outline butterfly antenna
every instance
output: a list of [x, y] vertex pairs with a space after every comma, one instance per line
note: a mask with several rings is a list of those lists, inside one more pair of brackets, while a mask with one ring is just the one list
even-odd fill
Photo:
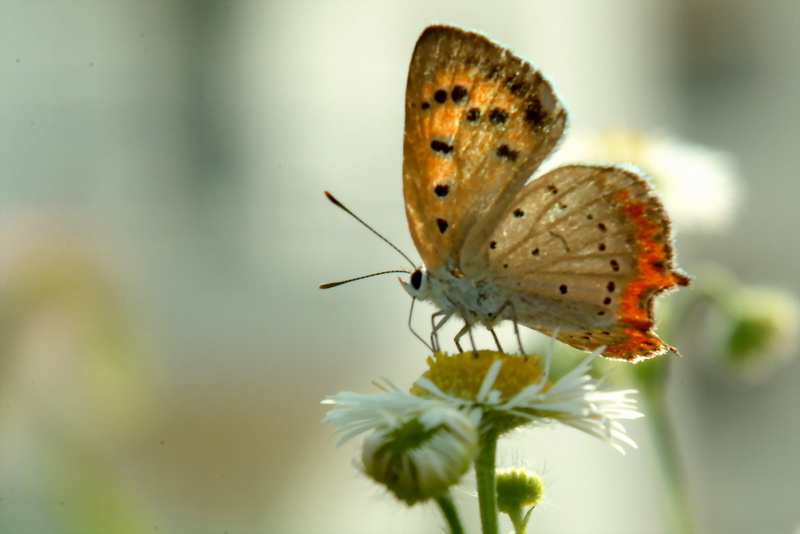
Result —
[[378, 272], [349, 279], [337, 282], [327, 283], [320, 285], [320, 289], [326, 289], [331, 288], [342, 285], [347, 283], [364, 279], [376, 276], [385, 274], [398, 273], [404, 273], [408, 274], [410, 272], [407, 270], [390, 270], [388, 271]]
[[[390, 246], [405, 258], [413, 267], [415, 264], [410, 258], [395, 245], [347, 208], [340, 202], [328, 191], [324, 191], [327, 198], [335, 205], [343, 210], [354, 218], [374, 234], [377, 236]], [[387, 271], [387, 273], [394, 272], [399, 272], [397, 271]], [[345, 283], [351, 280], [340, 282]], [[398, 271], [402, 273], [407, 271]], [[337, 283], [333, 285], [338, 285], [341, 283]], [[382, 273], [374, 273], [377, 274], [384, 274]], [[373, 276], [372, 274], [367, 276]], [[353, 280], [360, 279], [357, 278]]]

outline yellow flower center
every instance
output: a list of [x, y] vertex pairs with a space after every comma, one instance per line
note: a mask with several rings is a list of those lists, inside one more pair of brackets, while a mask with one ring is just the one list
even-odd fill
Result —
[[[484, 350], [475, 352], [470, 351], [452, 355], [437, 352], [427, 359], [429, 368], [423, 375], [445, 393], [456, 398], [475, 401], [485, 377], [491, 365], [497, 360], [504, 362], [491, 389], [500, 391], [502, 400], [510, 399], [526, 387], [541, 380], [544, 371], [539, 357], [534, 355], [511, 355], [494, 351]], [[415, 383], [409, 392], [418, 396], [431, 396], [430, 393]], [[545, 392], [553, 384], [548, 380], [543, 389]]]

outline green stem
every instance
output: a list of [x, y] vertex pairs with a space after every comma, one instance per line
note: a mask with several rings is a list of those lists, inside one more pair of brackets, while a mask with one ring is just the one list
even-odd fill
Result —
[[509, 511], [508, 515], [511, 521], [514, 528], [514, 534], [526, 534], [526, 529], [521, 507], [516, 508], [516, 509]]
[[[668, 520], [672, 522], [671, 531], [690, 534], [695, 532], [688, 495], [688, 488], [674, 430], [669, 419], [666, 390], [670, 364], [677, 359], [669, 354], [630, 368], [630, 372], [637, 384], [644, 406], [642, 411], [646, 414], [646, 421], [652, 434], [657, 459], [659, 463], [662, 493]], [[687, 322], [692, 320], [694, 308], [702, 301], [709, 298], [721, 304], [724, 299], [725, 292], [719, 290], [718, 286], [724, 287], [725, 283], [721, 282], [716, 284], [695, 285], [696, 291], [674, 300], [670, 311], [660, 324], [659, 333], [665, 339], [673, 339]], [[727, 280], [723, 275], [708, 277], [712, 280]]]
[[436, 500], [441, 510], [450, 529], [451, 534], [463, 534], [464, 532], [455, 504], [449, 491], [436, 498]]
[[[694, 532], [689, 505], [687, 498], [687, 487], [676, 439], [670, 422], [662, 383], [651, 382], [642, 388], [643, 398], [648, 405], [646, 420], [649, 424], [654, 437], [654, 442], [661, 469], [661, 479], [669, 518], [673, 523], [671, 531], [689, 534]], [[667, 369], [665, 365], [661, 370], [665, 377]]]
[[498, 436], [495, 430], [485, 426], [480, 438], [479, 451], [475, 461], [476, 482], [479, 504], [482, 529], [483, 534], [498, 534], [498, 517], [495, 470], [496, 450]]

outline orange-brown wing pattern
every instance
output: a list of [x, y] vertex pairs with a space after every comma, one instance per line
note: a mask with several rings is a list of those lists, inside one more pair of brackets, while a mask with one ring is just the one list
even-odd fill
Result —
[[419, 37], [410, 65], [406, 97], [403, 178], [406, 212], [413, 240], [429, 271], [435, 273], [440, 269], [458, 273], [462, 249], [469, 234], [477, 222], [513, 199], [528, 178], [553, 148], [565, 128], [566, 114], [548, 82], [527, 62], [479, 34], [448, 26], [431, 26]]

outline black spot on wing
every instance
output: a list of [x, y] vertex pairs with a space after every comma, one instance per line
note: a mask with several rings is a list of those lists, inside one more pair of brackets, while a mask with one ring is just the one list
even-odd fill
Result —
[[467, 95], [467, 90], [464, 86], [457, 85], [452, 88], [451, 94], [451, 98], [454, 103], [459, 103], [463, 101]]
[[547, 121], [548, 115], [544, 110], [539, 100], [535, 98], [531, 98], [526, 103], [525, 112], [525, 121], [529, 123], [533, 127], [541, 127]]
[[499, 108], [495, 108], [490, 112], [489, 119], [492, 123], [496, 125], [500, 125], [505, 124], [508, 119], [508, 112]]
[[497, 74], [497, 73], [501, 71], [503, 67], [497, 64], [487, 66], [484, 70], [484, 75], [487, 80], [493, 80]]
[[441, 154], [446, 155], [450, 154], [454, 149], [453, 145], [450, 145], [442, 141], [437, 140], [433, 140], [430, 145], [432, 150]]
[[524, 81], [520, 79], [517, 75], [511, 75], [506, 77], [505, 82], [506, 86], [511, 93], [514, 94], [520, 93], [525, 87]]
[[519, 152], [511, 149], [508, 145], [504, 144], [498, 147], [496, 151], [496, 155], [501, 158], [504, 158], [512, 162], [518, 160]]

